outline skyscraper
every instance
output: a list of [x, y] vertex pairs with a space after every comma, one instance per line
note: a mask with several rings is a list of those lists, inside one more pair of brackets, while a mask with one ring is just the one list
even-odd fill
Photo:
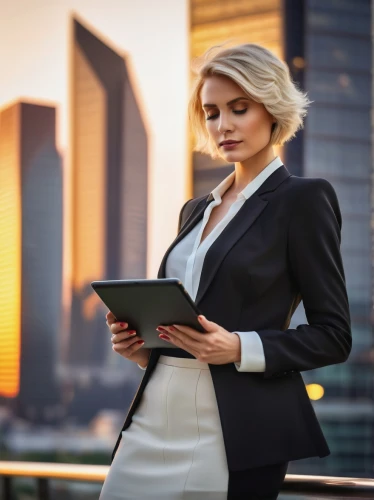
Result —
[[60, 326], [62, 274], [62, 179], [61, 162], [55, 144], [55, 107], [19, 102], [2, 109], [0, 116], [0, 258], [2, 282], [0, 294], [0, 312], [2, 316], [2, 330], [0, 334], [0, 395], [14, 399], [14, 407], [18, 415], [37, 421], [53, 420], [54, 408], [60, 398], [56, 379], [57, 339]]
[[[319, 383], [324, 389], [324, 397], [315, 403], [316, 412], [323, 427], [332, 452], [329, 458], [303, 460], [292, 462], [288, 472], [295, 473], [373, 477], [373, 434], [374, 426], [373, 377], [372, 292], [373, 284], [372, 261], [372, 162], [371, 158], [372, 140], [371, 109], [372, 75], [371, 0], [347, 0], [343, 2], [308, 0], [296, 2], [292, 0], [267, 0], [261, 3], [235, 1], [216, 4], [213, 9], [210, 2], [191, 0], [191, 52], [193, 57], [200, 55], [209, 47], [233, 39], [238, 43], [258, 43], [267, 47], [287, 62], [293, 78], [312, 100], [304, 130], [298, 132], [297, 137], [281, 149], [281, 157], [292, 174], [300, 176], [321, 177], [330, 181], [337, 193], [343, 217], [342, 240], [342, 251], [352, 318], [353, 350], [348, 362], [301, 374], [306, 383]], [[201, 196], [217, 185], [234, 168], [222, 162], [210, 160], [208, 156], [195, 153], [194, 158], [194, 196]], [[302, 305], [296, 311], [290, 327], [307, 322]]]
[[147, 246], [147, 199], [148, 195], [147, 152], [147, 136], [132, 86], [131, 77], [125, 59], [97, 37], [77, 20], [73, 21], [71, 104], [72, 127], [71, 131], [72, 151], [72, 215], [72, 308], [70, 333], [69, 372], [72, 376], [85, 376], [88, 385], [99, 378], [107, 384], [111, 377], [114, 384], [118, 384], [118, 374], [122, 382], [127, 375], [120, 358], [113, 355], [105, 322], [106, 309], [90, 287], [91, 281], [103, 279], [146, 278]]
[[[228, 2], [216, 2], [213, 7], [210, 1], [191, 0], [190, 4], [191, 18], [191, 55], [193, 59], [202, 55], [208, 48], [219, 45], [227, 41], [238, 43], [257, 43], [265, 46], [279, 56], [283, 57], [284, 45], [283, 22], [283, 3], [279, 0], [266, 0], [260, 3], [256, 2], [244, 2], [240, 0], [232, 0]], [[209, 156], [195, 152], [193, 156], [193, 178], [194, 196], [198, 197], [208, 192], [217, 185], [233, 170], [233, 166], [219, 159], [212, 160]]]
[[[345, 270], [352, 322], [353, 348], [349, 359], [346, 363], [335, 365], [303, 374], [305, 382], [318, 383], [324, 387], [324, 397], [314, 405], [324, 429], [333, 455], [324, 461], [314, 460], [295, 462], [295, 472], [306, 473], [372, 477], [374, 461], [373, 439], [374, 419], [373, 384], [373, 359], [369, 356], [373, 345], [372, 316], [373, 298], [371, 199], [372, 187], [372, 128], [371, 123], [372, 83], [371, 1], [367, 0], [356, 1], [350, 0], [343, 2], [288, 2], [286, 39], [288, 48], [287, 61], [296, 80], [301, 82], [313, 102], [309, 111], [304, 132], [296, 143], [292, 141], [286, 150], [292, 172], [309, 177], [321, 177], [330, 181], [337, 193], [343, 218], [341, 247]], [[295, 324], [305, 320], [299, 311]]]

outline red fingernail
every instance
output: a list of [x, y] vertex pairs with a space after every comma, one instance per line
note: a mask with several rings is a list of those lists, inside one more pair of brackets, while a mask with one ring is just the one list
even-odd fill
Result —
[[137, 332], [134, 330], [128, 330], [128, 332], [126, 333], [130, 334], [128, 335], [133, 334]]
[[164, 334], [160, 334], [159, 337], [165, 340], [170, 340], [170, 336], [169, 338], [168, 336]]
[[166, 332], [166, 330], [164, 328], [160, 327], [158, 327], [157, 330], [162, 332]]
[[140, 340], [136, 342], [138, 343], [136, 344], [142, 344], [146, 343], [142, 340]]
[[168, 326], [169, 330], [173, 332], [174, 330], [175, 332], [175, 328], [174, 328], [170, 326], [169, 327]]
[[120, 326], [123, 327], [125, 326], [125, 323], [120, 323]]

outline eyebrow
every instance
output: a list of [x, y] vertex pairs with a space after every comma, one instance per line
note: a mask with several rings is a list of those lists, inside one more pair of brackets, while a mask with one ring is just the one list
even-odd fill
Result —
[[[238, 97], [226, 103], [228, 105], [230, 105], [236, 103], [237, 101], [244, 100], [248, 100], [249, 102], [249, 99], [245, 97]], [[215, 105], [217, 104], [205, 104], [201, 107], [206, 108], [218, 107]]]

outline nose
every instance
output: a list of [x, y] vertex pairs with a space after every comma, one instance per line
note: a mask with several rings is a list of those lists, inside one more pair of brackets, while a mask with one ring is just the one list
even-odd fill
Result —
[[223, 133], [234, 130], [233, 129], [233, 126], [229, 118], [229, 117], [228, 113], [220, 112], [219, 119], [218, 127], [218, 131], [221, 133]]

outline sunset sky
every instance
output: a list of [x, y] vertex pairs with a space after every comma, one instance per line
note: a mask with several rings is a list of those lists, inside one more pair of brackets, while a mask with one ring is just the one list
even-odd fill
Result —
[[[0, 66], [1, 70], [0, 87], [0, 107], [19, 97], [55, 104], [58, 110], [57, 136], [58, 146], [64, 160], [65, 202], [68, 207], [70, 174], [68, 132], [69, 43], [72, 13], [106, 43], [119, 53], [127, 54], [138, 98], [150, 139], [150, 155], [149, 164], [150, 184], [148, 217], [149, 221], [148, 274], [154, 277], [164, 251], [175, 236], [177, 217], [180, 208], [188, 195], [187, 115], [186, 110], [189, 79], [189, 25], [187, 0], [139, 0], [135, 2], [128, 0], [68, 0], [12, 0], [0, 0]], [[64, 269], [65, 280], [69, 275], [69, 218], [71, 214], [66, 212], [64, 232], [65, 236]]]

